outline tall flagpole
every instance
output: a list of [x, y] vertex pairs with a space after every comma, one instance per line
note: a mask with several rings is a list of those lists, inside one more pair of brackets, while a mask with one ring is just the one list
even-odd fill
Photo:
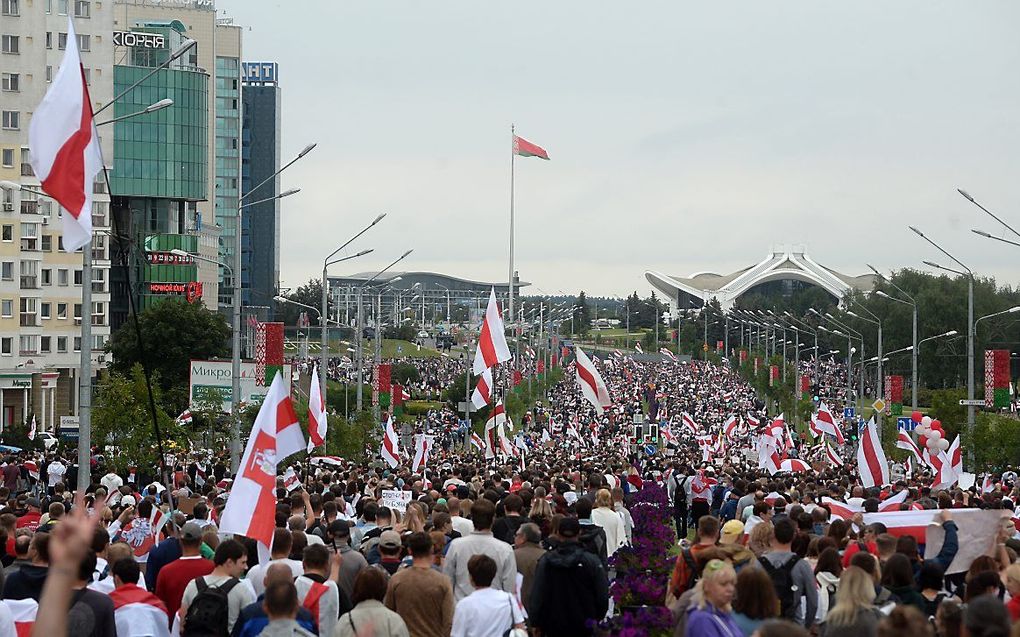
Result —
[[[514, 236], [515, 232], [514, 225], [514, 174], [515, 154], [514, 150], [515, 136], [515, 128], [512, 123], [511, 128], [512, 138], [511, 161], [510, 200], [509, 250], [509, 263], [508, 292], [509, 302], [508, 307], [509, 311], [508, 315], [512, 325], [515, 320], [514, 307]], [[513, 367], [516, 369], [516, 360]], [[516, 332], [512, 332], [516, 337]]]

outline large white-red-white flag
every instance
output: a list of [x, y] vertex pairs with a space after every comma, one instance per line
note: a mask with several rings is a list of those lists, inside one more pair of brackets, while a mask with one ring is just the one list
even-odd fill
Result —
[[494, 406], [486, 422], [484, 432], [484, 439], [485, 445], [484, 452], [486, 460], [494, 458], [497, 446], [496, 430], [503, 427], [507, 420], [504, 406], [501, 400], [498, 400]]
[[395, 430], [391, 415], [387, 420], [384, 432], [380, 453], [383, 460], [387, 462], [391, 469], [397, 467], [400, 462], [400, 456], [399, 439]]
[[960, 445], [960, 437], [958, 434], [947, 451], [946, 454], [950, 461], [950, 465], [954, 473], [958, 476], [963, 473], [962, 452]]
[[583, 396], [594, 406], [599, 413], [603, 412], [604, 408], [611, 405], [611, 400], [608, 389], [598, 370], [592, 361], [580, 348], [575, 346], [576, 360], [575, 364], [577, 381], [581, 387]]
[[910, 451], [919, 463], [925, 463], [920, 449], [916, 443], [911, 439], [910, 434], [904, 431], [900, 430], [897, 436], [896, 447], [902, 449]]
[[309, 391], [308, 426], [309, 438], [307, 450], [310, 453], [314, 447], [324, 445], [327, 431], [327, 418], [323, 393], [321, 389], [318, 368], [313, 369]]
[[890, 483], [888, 463], [878, 436], [877, 425], [872, 417], [861, 433], [857, 454], [858, 469], [862, 483], [865, 488], [884, 485]]
[[505, 337], [505, 329], [493, 287], [491, 291], [473, 362], [473, 374], [478, 375], [497, 364], [511, 359], [511, 353]]
[[826, 458], [831, 465], [836, 466], [843, 466], [844, 462], [837, 452], [823, 438], [823, 442]]
[[841, 445], [846, 443], [844, 437], [831, 411], [823, 401], [819, 406], [817, 413], [812, 416], [812, 426], [819, 432], [832, 435], [836, 438], [836, 442]]
[[487, 368], [479, 377], [472, 394], [472, 403], [478, 410], [491, 402], [491, 392], [493, 384], [492, 372], [491, 368]]
[[412, 462], [411, 473], [417, 473], [424, 468], [427, 463], [434, 441], [434, 436], [423, 434], [419, 434], [415, 436], [415, 454]]
[[63, 216], [63, 243], [65, 251], [73, 252], [90, 242], [92, 235], [92, 196], [94, 178], [104, 166], [97, 132], [94, 123], [88, 87], [85, 81], [73, 22], [69, 16], [67, 30], [67, 43], [63, 60], [42, 101], [35, 109], [29, 125], [30, 162], [44, 192], [57, 201], [66, 212]]
[[305, 450], [305, 440], [288, 390], [281, 373], [276, 374], [256, 418], [225, 508], [220, 521], [220, 532], [243, 535], [263, 545], [266, 551], [271, 549], [275, 523], [276, 499], [275, 489], [278, 463], [297, 452]]

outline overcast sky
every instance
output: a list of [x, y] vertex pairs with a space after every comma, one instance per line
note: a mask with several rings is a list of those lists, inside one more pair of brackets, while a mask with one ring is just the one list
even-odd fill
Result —
[[220, 11], [244, 26], [245, 59], [279, 62], [283, 95], [283, 145], [286, 158], [313, 140], [319, 147], [285, 174], [284, 185], [303, 189], [283, 204], [282, 286], [297, 286], [320, 272], [322, 258], [382, 211], [390, 216], [356, 244], [376, 251], [333, 274], [380, 268], [408, 248], [415, 248], [401, 269], [429, 270], [480, 280], [507, 280], [510, 129], [547, 150], [553, 160], [517, 159], [517, 269], [535, 290], [623, 295], [635, 289], [646, 295], [645, 269], [683, 275], [705, 270], [725, 273], [763, 259], [773, 245], [800, 244], [820, 263], [850, 274], [864, 273], [868, 261], [883, 269], [916, 266], [939, 255], [906, 229], [916, 224], [976, 271], [1013, 284], [1020, 278], [1017, 249], [972, 235], [972, 226], [999, 233], [1000, 227], [954, 191], [959, 185], [1020, 229], [1020, 38], [1020, 3], [1013, 1], [735, 1], [728, 2], [432, 1], [218, 0]]

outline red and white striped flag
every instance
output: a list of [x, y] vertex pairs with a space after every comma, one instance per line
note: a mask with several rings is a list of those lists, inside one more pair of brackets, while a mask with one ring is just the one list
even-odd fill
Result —
[[38, 480], [40, 476], [39, 468], [36, 462], [32, 460], [28, 460], [24, 462], [24, 466], [29, 475], [30, 478], [34, 480]]
[[723, 437], [729, 437], [733, 436], [737, 427], [737, 417], [734, 415], [732, 415], [723, 423], [722, 430]]
[[589, 358], [580, 348], [575, 346], [576, 358], [576, 379], [582, 390], [582, 394], [597, 410], [601, 414], [605, 408], [612, 404], [608, 389], [597, 368]]
[[962, 452], [960, 445], [960, 437], [958, 434], [950, 446], [946, 454], [950, 461], [950, 465], [954, 473], [958, 476], [963, 473]]
[[981, 489], [981, 493], [984, 494], [991, 493], [994, 489], [994, 483], [991, 474], [986, 473], [984, 476]]
[[823, 401], [819, 406], [818, 411], [812, 418], [812, 425], [817, 431], [834, 436], [839, 445], [845, 444], [845, 439], [831, 411]]
[[747, 424], [752, 430], [757, 429], [760, 425], [760, 420], [756, 418], [751, 414], [747, 414], [745, 419]]
[[878, 508], [878, 512], [896, 511], [900, 510], [900, 505], [905, 502], [909, 494], [908, 489], [904, 489], [899, 492], [881, 501]]
[[863, 512], [863, 507], [856, 507], [840, 501], [835, 500], [826, 496], [822, 496], [822, 506], [828, 508], [832, 516], [838, 517], [845, 520], [850, 520], [856, 512]]
[[913, 477], [913, 467], [912, 458], [908, 456], [905, 462], [905, 477], [909, 479]]
[[293, 466], [287, 468], [282, 477], [284, 486], [288, 493], [300, 487], [300, 480]]
[[193, 421], [193, 416], [189, 409], [185, 409], [176, 419], [178, 423], [184, 425], [191, 424]]
[[309, 438], [307, 448], [308, 454], [317, 446], [324, 446], [327, 432], [327, 416], [325, 407], [324, 396], [321, 390], [318, 366], [312, 372], [309, 390], [308, 423]]
[[32, 634], [39, 606], [34, 599], [28, 598], [19, 600], [9, 599], [2, 601], [10, 610], [14, 622], [15, 634], [19, 637], [28, 637]]
[[73, 252], [91, 242], [93, 184], [95, 177], [104, 167], [98, 134], [95, 127], [88, 87], [84, 77], [73, 21], [69, 15], [67, 30], [67, 44], [62, 62], [42, 102], [34, 110], [29, 125], [30, 163], [43, 191], [58, 202], [66, 212], [63, 216], [63, 249], [68, 252]]
[[155, 637], [170, 637], [168, 610], [160, 599], [145, 589], [136, 585], [126, 584], [113, 590], [109, 595], [114, 605], [116, 630], [117, 634], [124, 635], [145, 635]]
[[271, 550], [275, 525], [277, 464], [287, 457], [305, 449], [305, 442], [292, 401], [281, 374], [277, 372], [256, 418], [235, 480], [221, 518], [220, 532], [244, 535], [262, 545], [267, 553]]
[[907, 432], [900, 430], [897, 436], [896, 447], [902, 449], [910, 451], [919, 462], [924, 462], [920, 449]]
[[400, 455], [399, 439], [397, 435], [393, 424], [392, 415], [390, 415], [387, 420], [384, 432], [380, 453], [383, 460], [389, 465], [391, 469], [397, 467], [400, 463]]
[[496, 298], [494, 290], [492, 287], [474, 358], [473, 365], [473, 374], [479, 375], [496, 364], [511, 360], [511, 353], [506, 341], [504, 325]]
[[485, 451], [485, 459], [491, 459], [495, 458], [496, 447], [498, 443], [496, 436], [497, 427], [502, 427], [505, 423], [507, 419], [504, 406], [501, 400], [497, 400], [486, 422], [484, 431]]
[[476, 408], [480, 409], [491, 402], [491, 391], [493, 383], [491, 368], [487, 368], [479, 377], [472, 393], [472, 403]]
[[417, 473], [424, 468], [427, 463], [433, 444], [434, 436], [419, 434], [415, 438], [415, 454], [412, 462], [411, 473]]
[[692, 433], [696, 435], [700, 434], [701, 430], [701, 426], [696, 423], [690, 415], [686, 412], [681, 412], [681, 418], [682, 424], [689, 429]]
[[36, 418], [34, 414], [31, 421], [30, 429], [28, 433], [28, 439], [34, 441], [36, 434]]
[[879, 439], [876, 425], [872, 417], [861, 433], [860, 441], [857, 452], [858, 469], [862, 483], [865, 488], [884, 485], [889, 483], [889, 470], [887, 461]]
[[484, 442], [480, 436], [476, 432], [472, 432], [470, 436], [470, 444], [479, 450], [484, 450], [485, 446]]
[[659, 351], [662, 355], [674, 362], [678, 360], [676, 355], [672, 351], [665, 347], [661, 347]]
[[827, 441], [824, 441], [823, 443], [825, 450], [825, 454], [828, 461], [831, 465], [836, 466], [844, 466], [844, 462], [837, 452], [829, 445]]
[[934, 471], [934, 477], [931, 487], [934, 489], [947, 489], [958, 480], [958, 476], [952, 467], [951, 461], [945, 451], [937, 450], [937, 452], [928, 454], [929, 461]]
[[169, 520], [169, 516], [164, 513], [159, 507], [154, 505], [149, 518], [151, 533], [154, 537], [158, 538], [162, 532], [163, 529]]
[[804, 461], [797, 459], [786, 459], [781, 461], [780, 466], [780, 471], [791, 472], [806, 472], [811, 471], [811, 467]]
[[640, 343], [635, 343], [634, 347], [636, 352], [640, 354], [644, 353]]

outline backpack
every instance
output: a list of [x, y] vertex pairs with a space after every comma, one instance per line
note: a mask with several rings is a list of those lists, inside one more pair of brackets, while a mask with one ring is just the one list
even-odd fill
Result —
[[777, 567], [769, 560], [763, 556], [759, 558], [759, 561], [771, 579], [780, 602], [780, 618], [793, 619], [796, 611], [796, 602], [798, 598], [798, 588], [794, 582], [792, 571], [800, 559], [797, 555], [793, 555], [783, 564]]
[[686, 548], [681, 551], [681, 558], [683, 559], [687, 569], [687, 581], [681, 583], [684, 591], [692, 589], [696, 584], [698, 577], [698, 572], [697, 565], [690, 548]]
[[676, 487], [674, 491], [674, 501], [673, 505], [676, 510], [686, 510], [688, 505], [687, 502], [687, 497], [686, 484], [690, 476], [686, 476], [681, 480], [674, 479]]
[[229, 592], [240, 582], [237, 578], [232, 578], [218, 586], [210, 587], [206, 582], [204, 577], [196, 578], [197, 595], [189, 606], [185, 617], [181, 634], [182, 637], [226, 637], [228, 633]]

